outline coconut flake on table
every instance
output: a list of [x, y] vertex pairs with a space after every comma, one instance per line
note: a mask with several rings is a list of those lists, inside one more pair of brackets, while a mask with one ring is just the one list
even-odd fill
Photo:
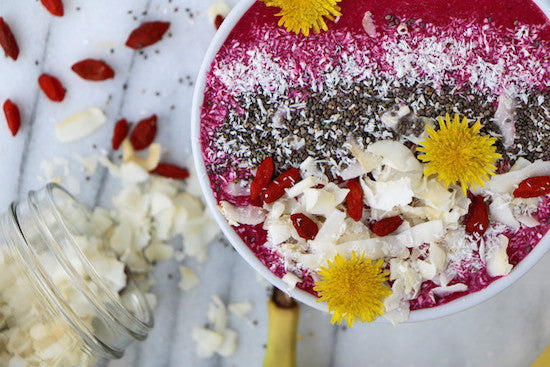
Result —
[[207, 11], [208, 16], [211, 23], [214, 24], [216, 17], [219, 15], [225, 18], [229, 13], [231, 10], [230, 6], [224, 1], [223, 0], [219, 0], [208, 8]]
[[237, 340], [238, 334], [233, 330], [227, 327], [228, 319], [227, 310], [222, 300], [216, 295], [212, 295], [211, 302], [207, 313], [207, 317], [211, 326], [207, 328], [205, 327], [195, 327], [192, 331], [192, 338], [197, 343], [196, 350], [198, 356], [202, 358], [207, 358], [217, 354], [221, 356], [226, 357], [233, 355], [237, 346]]
[[184, 266], [180, 266], [179, 268], [180, 274], [180, 281], [178, 284], [179, 288], [185, 291], [187, 291], [197, 286], [200, 282], [198, 277], [194, 271], [188, 267]]
[[228, 310], [240, 318], [244, 318], [252, 311], [253, 307], [251, 303], [249, 302], [241, 302], [237, 303], [234, 303], [228, 304]]
[[56, 135], [59, 141], [64, 142], [70, 142], [78, 140], [90, 135], [100, 128], [107, 120], [107, 118], [103, 112], [98, 108], [94, 107], [89, 108], [67, 118], [55, 126]]

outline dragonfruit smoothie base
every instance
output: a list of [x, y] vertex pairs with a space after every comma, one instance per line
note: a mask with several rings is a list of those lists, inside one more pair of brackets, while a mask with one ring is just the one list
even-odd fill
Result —
[[[257, 271], [271, 283], [281, 289], [286, 289], [288, 285], [272, 272], [281, 273], [275, 269], [269, 270], [257, 256], [258, 248], [255, 252], [245, 244], [234, 228], [229, 225], [226, 219], [217, 208], [218, 203], [210, 182], [202, 155], [202, 149], [199, 142], [200, 130], [200, 109], [204, 101], [204, 91], [206, 84], [206, 76], [214, 57], [225, 41], [230, 32], [244, 14], [255, 1], [249, 0], [239, 3], [222, 25], [210, 46], [200, 69], [194, 94], [192, 113], [192, 145], [196, 168], [206, 201], [225, 235], [242, 257]], [[471, 307], [493, 296], [514, 282], [536, 263], [550, 248], [550, 238], [547, 234], [529, 254], [514, 267], [510, 274], [492, 281], [488, 286], [481, 285], [482, 290], [472, 289], [473, 293], [465, 295], [455, 294], [458, 298], [436, 307], [417, 310], [411, 305], [411, 311], [408, 321], [411, 322], [427, 320], [451, 314]], [[289, 291], [291, 296], [308, 305], [327, 313], [326, 303], [318, 303], [315, 296], [305, 291], [298, 289]], [[547, 220], [550, 203], [548, 199], [539, 210], [539, 217]], [[541, 9], [548, 14], [550, 10], [541, 5]], [[514, 238], [510, 242], [510, 246], [514, 247]], [[513, 257], [509, 260], [513, 264]]]

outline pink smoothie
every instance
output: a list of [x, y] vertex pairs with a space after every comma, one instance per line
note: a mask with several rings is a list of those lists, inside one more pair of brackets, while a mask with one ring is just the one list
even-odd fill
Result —
[[[335, 22], [327, 22], [329, 31], [306, 36], [289, 33], [277, 25], [277, 10], [257, 1], [237, 24], [216, 56], [208, 75], [201, 115], [201, 141], [203, 156], [216, 198], [238, 205], [262, 204], [231, 188], [230, 183], [238, 179], [250, 179], [259, 162], [267, 156], [275, 157], [279, 171], [298, 164], [306, 155], [327, 161], [326, 168], [346, 163], [349, 158], [341, 148], [339, 136], [360, 135], [365, 144], [380, 138], [396, 138], [379, 124], [380, 115], [394, 97], [405, 101], [420, 115], [434, 118], [457, 104], [468, 117], [485, 119], [487, 132], [492, 133], [489, 122], [495, 111], [498, 97], [512, 86], [517, 90], [520, 102], [516, 141], [512, 149], [499, 148], [506, 162], [513, 162], [521, 155], [530, 160], [549, 160], [548, 153], [527, 148], [550, 136], [549, 94], [550, 90], [550, 21], [533, 2], [518, 0], [464, 0], [458, 1], [424, 0], [389, 1], [383, 0], [343, 0], [340, 4], [342, 16]], [[297, 148], [278, 136], [287, 130], [267, 131], [278, 107], [287, 103], [294, 115], [320, 101], [345, 104], [345, 110], [353, 110], [364, 124], [339, 125], [334, 134], [327, 127], [317, 139], [307, 139], [311, 132], [308, 126], [294, 134], [305, 141], [305, 147]], [[450, 284], [461, 283], [468, 285], [468, 291], [438, 298], [429, 291], [437, 286], [431, 281], [423, 282], [419, 296], [410, 302], [411, 309], [433, 307], [484, 288], [497, 278], [489, 276], [484, 266], [471, 260], [454, 264], [457, 275]], [[510, 240], [508, 251], [510, 263], [515, 266], [534, 248], [550, 227], [550, 197], [542, 200], [536, 215], [541, 224], [536, 227], [504, 232]], [[275, 250], [265, 247], [266, 231], [260, 225], [234, 227], [237, 233], [263, 263], [276, 275], [282, 277], [287, 270]], [[369, 109], [361, 104], [362, 98], [353, 100], [330, 91], [341, 90], [346, 95], [358, 85], [365, 86], [369, 104], [380, 107]], [[527, 116], [533, 100], [542, 102], [536, 116], [540, 116], [533, 126], [522, 120], [523, 113]], [[366, 11], [371, 12], [377, 35], [368, 35], [361, 24]], [[314, 281], [305, 268], [298, 287], [314, 294]], [[250, 105], [261, 105], [253, 111]], [[538, 140], [530, 142], [534, 135]]]

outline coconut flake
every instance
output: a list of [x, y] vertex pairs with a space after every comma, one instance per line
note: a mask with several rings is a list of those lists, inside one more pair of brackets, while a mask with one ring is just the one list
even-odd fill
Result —
[[371, 144], [367, 147], [366, 151], [376, 155], [382, 158], [382, 164], [386, 165], [394, 169], [402, 172], [417, 171], [422, 171], [422, 165], [416, 158], [410, 149], [401, 143], [393, 140], [381, 140]]
[[229, 13], [231, 9], [229, 5], [224, 1], [223, 0], [219, 0], [208, 8], [207, 11], [208, 16], [211, 23], [213, 24], [215, 20], [216, 16], [220, 15], [225, 18]]
[[505, 94], [501, 94], [498, 99], [498, 106], [495, 112], [493, 121], [499, 128], [502, 134], [503, 138], [503, 143], [506, 149], [513, 145], [516, 133], [515, 122], [515, 112], [516, 104], [514, 96], [509, 96]]
[[465, 284], [461, 283], [457, 283], [449, 286], [444, 286], [433, 288], [430, 292], [435, 296], [440, 297], [444, 297], [451, 294], [458, 292], [464, 292], [468, 290], [468, 286]]
[[231, 225], [239, 226], [239, 224], [254, 225], [264, 222], [266, 215], [265, 211], [262, 208], [250, 205], [245, 207], [240, 206], [236, 206], [226, 201], [220, 201], [218, 208], [226, 218]]
[[363, 178], [360, 180], [364, 193], [366, 203], [372, 208], [390, 212], [395, 206], [404, 206], [410, 203], [412, 200], [414, 193], [411, 188], [411, 180], [407, 176], [401, 179], [383, 182], [370, 180]]
[[368, 10], [367, 13], [366, 11], [362, 20], [362, 24], [363, 28], [367, 34], [371, 37], [375, 37], [378, 35], [376, 31], [376, 26], [375, 26], [372, 13]]
[[198, 277], [194, 271], [188, 267], [184, 266], [180, 266], [179, 268], [180, 274], [180, 281], [178, 284], [179, 288], [185, 291], [187, 291], [197, 286], [200, 282]]
[[78, 140], [90, 135], [98, 129], [105, 123], [107, 119], [104, 113], [98, 108], [92, 107], [67, 118], [63, 121], [55, 126], [56, 135], [59, 141], [64, 142], [70, 142]]
[[513, 266], [508, 262], [508, 256], [506, 251], [508, 246], [509, 240], [505, 235], [499, 234], [494, 241], [487, 242], [487, 252], [485, 258], [487, 269], [488, 274], [493, 277], [507, 275], [511, 270]]
[[488, 182], [485, 189], [478, 189], [481, 191], [485, 191], [499, 193], [512, 193], [520, 182], [527, 178], [535, 176], [550, 176], [550, 161], [537, 160], [533, 163], [523, 168], [502, 174], [498, 174], [492, 177]]
[[288, 272], [282, 277], [282, 279], [285, 283], [287, 286], [286, 291], [290, 291], [296, 288], [296, 284], [302, 281], [299, 277], [292, 273]]
[[217, 295], [213, 295], [211, 301], [207, 314], [208, 319], [212, 327], [207, 328], [197, 327], [193, 328], [192, 337], [197, 343], [197, 347], [196, 351], [198, 356], [202, 358], [212, 357], [215, 353], [225, 357], [233, 355], [236, 349], [237, 343], [237, 333], [233, 330], [227, 328], [227, 311], [225, 305]]

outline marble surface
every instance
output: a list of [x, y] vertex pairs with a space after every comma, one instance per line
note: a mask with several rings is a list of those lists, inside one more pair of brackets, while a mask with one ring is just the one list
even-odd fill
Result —
[[[159, 116], [159, 141], [165, 146], [167, 159], [183, 164], [190, 159], [189, 124], [193, 84], [202, 58], [215, 31], [207, 16], [207, 9], [215, 0], [65, 0], [65, 17], [55, 19], [36, 1], [1, 0], [0, 14], [11, 26], [19, 42], [21, 52], [17, 62], [0, 56], [0, 101], [11, 98], [21, 107], [23, 123], [18, 135], [12, 139], [2, 116], [0, 120], [0, 173], [2, 184], [0, 207], [6, 208], [12, 200], [23, 197], [28, 190], [39, 187], [43, 184], [42, 161], [65, 156], [79, 190], [77, 196], [90, 205], [107, 205], [118, 184], [101, 170], [87, 180], [76, 155], [86, 156], [101, 150], [109, 150], [113, 122], [122, 116], [134, 121], [154, 113]], [[385, 323], [358, 325], [352, 329], [330, 325], [328, 316], [302, 305], [299, 329], [298, 364], [303, 367], [312, 366], [528, 366], [550, 342], [550, 254], [547, 254], [527, 275], [490, 300], [469, 310], [437, 320], [395, 326]], [[117, 367], [187, 366], [261, 366], [267, 330], [266, 302], [269, 288], [237, 254], [221, 240], [210, 245], [209, 260], [202, 264], [185, 260], [186, 265], [196, 269], [201, 280], [200, 287], [184, 293], [177, 288], [178, 264], [174, 261], [162, 262], [156, 269], [157, 285], [153, 288], [160, 301], [155, 311], [156, 325], [146, 342], [132, 344], [123, 358], [110, 364]], [[229, 325], [239, 333], [239, 345], [235, 354], [229, 358], [198, 359], [191, 335], [192, 327], [206, 323], [206, 309], [213, 294], [219, 295], [225, 303], [250, 302], [255, 306], [246, 321], [231, 315]], [[54, 125], [68, 116], [92, 106], [100, 107], [108, 117], [108, 123], [95, 134], [75, 143], [60, 144], [55, 137]], [[170, 37], [140, 53], [123, 46], [128, 32], [147, 19], [171, 21]], [[115, 68], [116, 76], [113, 80], [95, 83], [82, 80], [69, 69], [73, 63], [84, 58], [103, 58]], [[46, 99], [37, 86], [37, 77], [44, 72], [57, 75], [69, 90], [63, 103], [54, 103]], [[237, 0], [227, 0], [233, 6]]]

